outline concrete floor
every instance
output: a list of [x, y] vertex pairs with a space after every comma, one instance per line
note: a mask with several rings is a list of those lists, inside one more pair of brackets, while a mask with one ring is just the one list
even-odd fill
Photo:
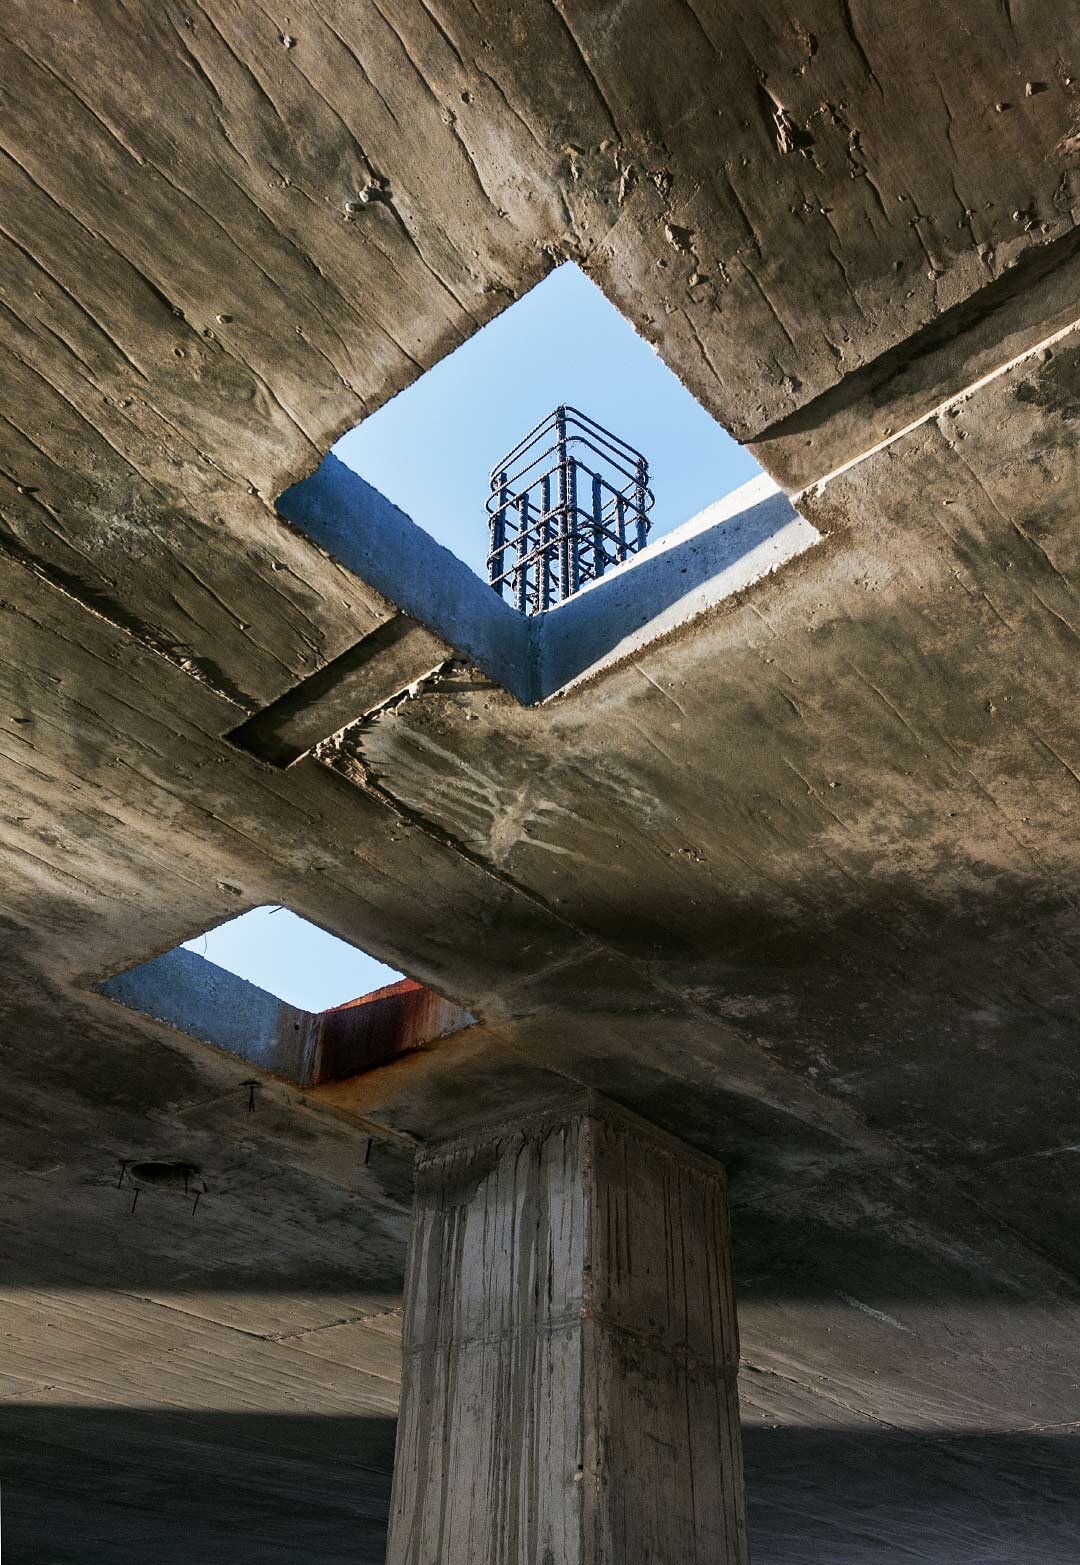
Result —
[[[381, 1560], [399, 1374], [396, 1349], [413, 1146], [569, 1080], [591, 1084], [729, 1164], [734, 1214], [750, 1513], [759, 1565], [1074, 1561], [1080, 1548], [1077, 1194], [1080, 809], [1077, 246], [1079, 28], [1070, 6], [807, 3], [783, 15], [766, 5], [413, 3], [161, 4], [11, 0], [3, 20], [0, 282], [0, 1343], [4, 1544], [15, 1562]], [[283, 771], [225, 737], [390, 619], [401, 604], [274, 512], [275, 498], [314, 471], [332, 441], [569, 255], [583, 265], [701, 399], [791, 493], [822, 542], [540, 705], [525, 706], [459, 644], [452, 674]], [[238, 911], [279, 901], [433, 987], [480, 1019], [466, 1034], [363, 1077], [309, 1094], [267, 1078], [248, 1114], [248, 1066], [111, 1004], [93, 985]], [[123, 1159], [190, 1160], [209, 1187], [196, 1215], [171, 1192], [117, 1189]]]

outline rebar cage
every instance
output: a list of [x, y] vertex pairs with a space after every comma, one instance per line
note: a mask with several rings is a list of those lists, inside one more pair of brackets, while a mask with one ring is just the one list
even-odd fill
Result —
[[546, 610], [646, 545], [653, 494], [649, 487], [647, 461], [640, 453], [574, 407], [560, 406], [502, 458], [490, 475], [488, 577], [492, 587], [526, 615]]

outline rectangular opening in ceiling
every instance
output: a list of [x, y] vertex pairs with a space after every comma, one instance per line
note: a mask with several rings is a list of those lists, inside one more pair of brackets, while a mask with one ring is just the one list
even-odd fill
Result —
[[[460, 347], [338, 441], [333, 454], [395, 504], [484, 579], [512, 577], [517, 535], [522, 523], [533, 530], [531, 553], [549, 536], [554, 556], [538, 582], [534, 563], [527, 601], [520, 579], [503, 580], [503, 595], [515, 608], [546, 609], [619, 561], [619, 534], [628, 534], [631, 548], [657, 539], [762, 472], [752, 456], [713, 419], [592, 281], [574, 263], [564, 263]], [[557, 536], [569, 502], [557, 468], [560, 409], [569, 417], [562, 435], [583, 471], [569, 474], [583, 535], [581, 571], [565, 558], [560, 580]], [[507, 536], [493, 572], [489, 556], [501, 547], [488, 522], [500, 509], [499, 474], [508, 467], [513, 503], [503, 506]], [[647, 508], [636, 503], [637, 458], [647, 463], [646, 485], [655, 499]], [[529, 449], [526, 460], [503, 463], [537, 429], [543, 438]], [[604, 528], [592, 527], [595, 493]], [[624, 506], [615, 503], [618, 490], [625, 489]]]
[[398, 982], [405, 975], [282, 906], [264, 904], [187, 940], [182, 947], [295, 1007], [315, 1012], [350, 1001], [375, 989]]
[[298, 1084], [310, 1086], [359, 1074], [470, 1026], [475, 1018], [438, 994], [281, 906], [258, 907], [100, 983], [97, 990], [109, 999]]

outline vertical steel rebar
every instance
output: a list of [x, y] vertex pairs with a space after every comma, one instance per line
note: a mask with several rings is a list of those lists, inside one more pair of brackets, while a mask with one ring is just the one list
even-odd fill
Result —
[[516, 607], [520, 613], [528, 612], [528, 565], [529, 543], [529, 515], [530, 507], [529, 494], [525, 493], [518, 497], [519, 529], [517, 540], [517, 557], [513, 580]]
[[504, 569], [506, 518], [506, 512], [509, 493], [507, 481], [508, 476], [505, 469], [499, 473], [499, 505], [490, 520], [489, 579], [501, 594], [501, 579]]
[[523, 614], [543, 612], [646, 545], [649, 512], [653, 502], [645, 457], [573, 407], [561, 405], [508, 453], [489, 475], [489, 526], [488, 581]]
[[579, 528], [578, 518], [577, 489], [578, 463], [570, 456], [567, 461], [566, 489], [567, 495], [566, 511], [567, 518], [569, 572], [569, 594], [576, 592], [581, 584], [581, 547], [583, 536]]
[[568, 466], [568, 449], [566, 435], [566, 407], [559, 407], [555, 413], [558, 496], [558, 520], [559, 542], [558, 546], [560, 598], [564, 599], [571, 594], [570, 558], [570, 532]]
[[592, 480], [593, 553], [593, 573], [596, 578], [602, 576], [606, 563], [605, 542], [603, 528], [603, 482], [599, 474], [594, 474]]
[[551, 554], [551, 479], [549, 474], [544, 474], [541, 480], [541, 506], [542, 514], [539, 530], [539, 542], [540, 552], [538, 564], [538, 574], [540, 587], [539, 608], [543, 612], [550, 607], [553, 583], [553, 576]]
[[616, 497], [616, 521], [618, 542], [617, 547], [617, 558], [621, 564], [628, 556], [626, 529], [626, 497], [620, 492]]
[[636, 466], [635, 500], [637, 532], [636, 537], [636, 547], [639, 551], [645, 547], [647, 535], [646, 502], [648, 483], [647, 465], [644, 458], [639, 457]]

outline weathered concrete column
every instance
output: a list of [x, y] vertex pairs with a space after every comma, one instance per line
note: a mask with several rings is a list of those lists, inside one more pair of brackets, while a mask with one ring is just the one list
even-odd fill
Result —
[[424, 1151], [420, 1156], [405, 1309], [404, 1373], [387, 1565], [744, 1565], [746, 1558], [737, 1380], [738, 1353], [723, 1175], [720, 1166], [596, 1096], [581, 1097]]

